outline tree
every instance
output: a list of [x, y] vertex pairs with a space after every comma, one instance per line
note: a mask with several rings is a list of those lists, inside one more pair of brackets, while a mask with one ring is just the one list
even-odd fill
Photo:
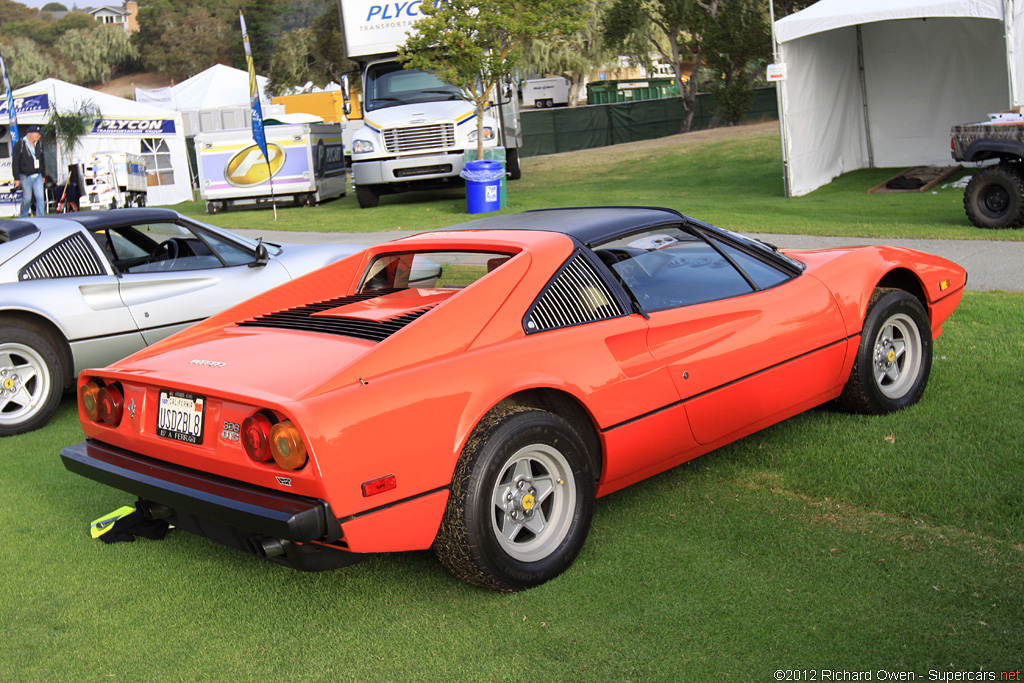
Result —
[[60, 3], [56, 2], [47, 2], [41, 9], [42, 12], [66, 12], [68, 11], [67, 7]]
[[407, 67], [435, 73], [441, 80], [458, 88], [475, 107], [477, 118], [477, 159], [483, 159], [483, 119], [489, 103], [499, 91], [502, 79], [516, 68], [521, 60], [521, 49], [524, 41], [571, 33], [581, 27], [581, 0], [448, 0], [443, 3], [424, 2], [419, 6], [424, 17], [417, 22], [415, 30], [400, 49], [398, 59]]
[[30, 39], [25, 37], [13, 37], [0, 41], [0, 46], [8, 71], [11, 87], [16, 88], [33, 83], [46, 77], [58, 77], [64, 75], [55, 58], [46, 51], [40, 50], [38, 45]]
[[129, 37], [120, 26], [111, 25], [107, 26], [100, 25], [89, 30], [75, 29], [66, 32], [56, 44], [66, 63], [73, 66], [74, 72], [73, 82], [81, 84], [105, 83], [119, 66], [129, 63], [137, 57], [137, 52], [130, 42]]
[[617, 52], [605, 43], [601, 29], [601, 16], [611, 0], [585, 0], [587, 9], [582, 17], [583, 24], [580, 29], [553, 39], [534, 39], [525, 44], [523, 63], [525, 69], [544, 75], [552, 74], [564, 76], [570, 83], [569, 106], [578, 105], [580, 92], [592, 70], [606, 64], [617, 56]]
[[55, 176], [58, 181], [62, 180], [63, 171], [66, 167], [64, 161], [71, 163], [74, 158], [74, 152], [81, 139], [91, 131], [96, 121], [101, 118], [100, 110], [90, 99], [80, 103], [78, 109], [66, 110], [61, 110], [54, 104], [50, 105], [48, 121], [43, 127], [43, 134], [48, 137], [52, 135], [55, 139], [58, 152], [58, 168]]
[[767, 59], [771, 54], [771, 32], [765, 7], [761, 0], [712, 0], [702, 7], [705, 12], [701, 30], [701, 47], [707, 66], [716, 72], [718, 77], [711, 80], [710, 88], [715, 97], [717, 111], [711, 127], [717, 125], [719, 116], [732, 125], [738, 123], [749, 109], [754, 97], [750, 87], [753, 78], [763, 69]]
[[160, 72], [177, 81], [196, 74], [218, 63], [224, 62], [231, 63], [236, 51], [241, 53], [241, 46], [234, 50], [232, 39], [236, 33], [240, 35], [236, 11], [231, 22], [204, 7], [196, 6], [179, 13], [171, 8], [152, 8], [155, 14], [140, 16], [140, 26], [149, 26], [132, 37], [132, 42], [139, 50], [142, 63], [146, 69]]
[[[602, 24], [604, 37], [611, 45], [619, 48], [643, 62], [648, 60], [646, 53], [655, 52], [661, 55], [662, 59], [673, 66], [676, 82], [684, 110], [684, 116], [680, 126], [680, 132], [688, 132], [692, 126], [695, 109], [699, 71], [702, 65], [699, 38], [699, 30], [702, 17], [698, 0], [615, 0], [604, 16]], [[686, 62], [693, 60], [688, 79], [683, 79]], [[636, 54], [637, 45], [644, 45], [645, 53]]]

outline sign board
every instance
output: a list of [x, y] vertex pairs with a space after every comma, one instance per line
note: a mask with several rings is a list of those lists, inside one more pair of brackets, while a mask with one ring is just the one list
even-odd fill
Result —
[[445, 0], [338, 0], [341, 6], [346, 51], [349, 58], [396, 52], [398, 46], [404, 44], [408, 33], [416, 21], [422, 18], [421, 8], [422, 4], [432, 2], [436, 5], [442, 4]]
[[782, 81], [786, 79], [786, 63], [776, 63], [774, 64], [768, 64], [766, 72], [766, 78], [768, 82]]

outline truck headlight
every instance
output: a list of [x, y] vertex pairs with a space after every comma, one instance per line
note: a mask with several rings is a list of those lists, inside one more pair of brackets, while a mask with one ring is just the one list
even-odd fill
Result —
[[[487, 141], [495, 139], [495, 130], [490, 127], [485, 127], [482, 129], [483, 133], [483, 139]], [[468, 139], [469, 142], [476, 142], [478, 139], [478, 129], [474, 129], [469, 132]]]
[[352, 144], [354, 154], [370, 153], [374, 151], [374, 147], [373, 142], [361, 140], [354, 140]]

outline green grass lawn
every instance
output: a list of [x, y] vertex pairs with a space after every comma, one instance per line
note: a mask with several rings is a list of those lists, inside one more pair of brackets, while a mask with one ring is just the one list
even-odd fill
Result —
[[[0, 681], [30, 681], [587, 681], [774, 680], [776, 670], [832, 670], [913, 672], [920, 680], [961, 671], [1010, 671], [1024, 666], [1024, 348], [1024, 294], [968, 293], [937, 343], [929, 388], [917, 407], [886, 417], [851, 416], [824, 406], [598, 501], [592, 531], [579, 559], [564, 575], [534, 590], [512, 595], [482, 591], [451, 578], [429, 551], [386, 555], [334, 573], [304, 574], [263, 562], [185, 533], [109, 546], [88, 537], [88, 522], [135, 499], [64, 470], [57, 452], [82, 438], [73, 400], [66, 398], [56, 418], [41, 431], [0, 440]], [[751, 129], [729, 140], [591, 151], [525, 160], [523, 179], [510, 185], [511, 211], [557, 205], [658, 204], [737, 230], [887, 237], [1023, 238], [1024, 231], [980, 231], [966, 222], [957, 190], [907, 195], [867, 195], [866, 190], [893, 174], [888, 170], [854, 172], [805, 198], [783, 199], [777, 139], [771, 129]], [[241, 211], [209, 217], [219, 226], [306, 230], [428, 229], [467, 220], [462, 192], [451, 191], [439, 198], [424, 193], [385, 198], [378, 209], [359, 211], [352, 196], [311, 209], [284, 209], [276, 225], [270, 211]]]
[[[869, 169], [849, 173], [809, 195], [797, 198], [783, 197], [782, 165], [776, 124], [762, 124], [704, 136], [699, 133], [656, 141], [523, 159], [523, 178], [508, 184], [509, 205], [505, 213], [558, 206], [645, 205], [669, 207], [708, 222], [739, 231], [889, 238], [930, 238], [1024, 240], [1024, 230], [982, 230], [969, 223], [962, 206], [963, 190], [938, 188], [922, 193], [867, 194], [869, 190], [903, 169]], [[353, 193], [315, 208], [281, 208], [276, 223], [269, 209], [234, 211], [207, 217], [204, 203], [194, 202], [173, 207], [223, 227], [315, 231], [366, 232], [389, 230], [429, 230], [469, 220], [463, 189], [384, 196], [378, 209], [359, 210]]]

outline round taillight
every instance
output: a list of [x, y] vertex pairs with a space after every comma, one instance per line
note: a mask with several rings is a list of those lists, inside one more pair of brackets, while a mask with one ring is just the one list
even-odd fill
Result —
[[272, 456], [269, 447], [269, 439], [272, 426], [270, 421], [265, 415], [257, 413], [245, 419], [241, 426], [241, 437], [246, 454], [254, 461], [263, 462], [270, 460]]
[[307, 461], [307, 451], [297, 427], [290, 421], [284, 421], [273, 426], [270, 432], [270, 449], [276, 463], [285, 470], [296, 470], [302, 467]]
[[99, 402], [98, 395], [100, 388], [96, 382], [90, 381], [79, 388], [80, 405], [83, 412], [90, 421], [99, 422]]
[[111, 426], [116, 426], [120, 423], [123, 413], [123, 397], [119, 388], [115, 385], [109, 385], [99, 389], [97, 393], [98, 411], [99, 420], [104, 423]]

